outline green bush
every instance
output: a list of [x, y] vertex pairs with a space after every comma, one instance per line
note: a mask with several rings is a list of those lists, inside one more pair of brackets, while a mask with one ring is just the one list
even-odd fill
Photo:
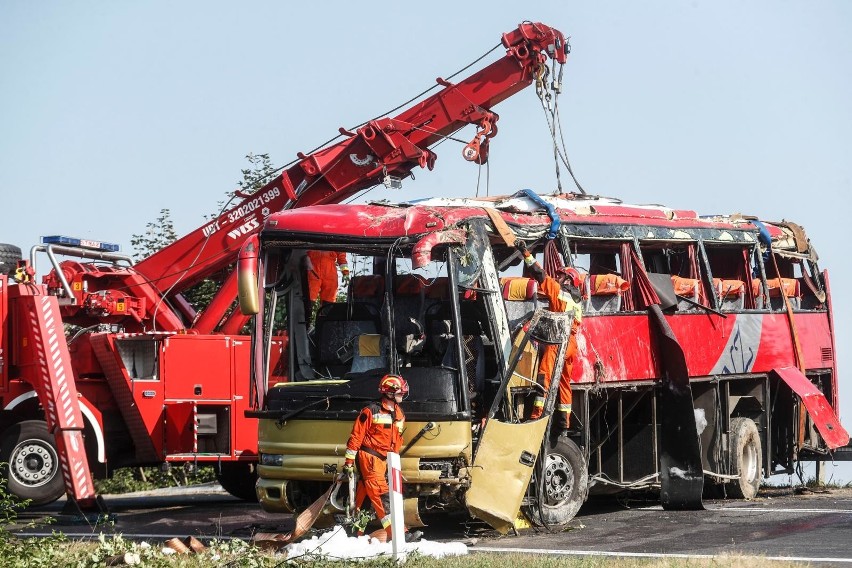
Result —
[[95, 480], [95, 488], [98, 494], [116, 494], [157, 489], [168, 487], [176, 487], [194, 485], [216, 481], [216, 473], [215, 466], [200, 466], [196, 471], [189, 473], [183, 467], [173, 467], [165, 471], [158, 467], [132, 468], [121, 468], [115, 471], [109, 479]]

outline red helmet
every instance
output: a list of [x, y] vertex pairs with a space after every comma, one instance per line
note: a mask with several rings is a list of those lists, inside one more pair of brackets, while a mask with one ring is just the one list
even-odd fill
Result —
[[561, 284], [565, 282], [569, 283], [575, 287], [579, 289], [581, 286], [581, 277], [579, 272], [575, 268], [571, 267], [564, 267], [559, 270], [558, 275], [558, 279]]
[[404, 395], [408, 394], [409, 390], [408, 384], [401, 376], [393, 374], [388, 374], [381, 379], [379, 387], [379, 392], [385, 394], [393, 394], [400, 393]]

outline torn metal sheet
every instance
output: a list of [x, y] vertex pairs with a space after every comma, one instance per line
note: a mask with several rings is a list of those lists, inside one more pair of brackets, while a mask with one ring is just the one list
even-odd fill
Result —
[[683, 350], [663, 315], [658, 304], [652, 304], [648, 310], [659, 344], [662, 378], [659, 398], [661, 423], [660, 434], [660, 455], [661, 501], [665, 510], [702, 510], [703, 476], [700, 440], [697, 429], [695, 412], [687, 367]]
[[802, 400], [817, 430], [825, 441], [828, 448], [833, 450], [849, 443], [849, 435], [840, 423], [830, 404], [821, 391], [796, 367], [784, 367], [772, 369]]

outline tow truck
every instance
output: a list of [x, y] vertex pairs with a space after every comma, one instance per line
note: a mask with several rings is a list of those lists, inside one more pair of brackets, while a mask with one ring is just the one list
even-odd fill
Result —
[[[525, 22], [500, 37], [505, 55], [456, 83], [438, 78], [435, 92], [394, 116], [372, 119], [352, 130], [340, 129], [341, 140], [304, 154], [254, 194], [236, 193], [240, 203], [165, 248], [136, 263], [109, 244], [55, 236], [32, 248], [27, 259], [15, 245], [0, 245], [0, 462], [8, 463], [5, 474], [10, 492], [36, 505], [48, 503], [64, 494], [82, 510], [103, 507], [94, 489], [93, 476], [104, 476], [120, 467], [163, 464], [215, 465], [223, 487], [238, 497], [254, 499], [255, 465], [257, 461], [257, 423], [243, 416], [246, 410], [262, 408], [267, 387], [250, 381], [250, 337], [241, 333], [249, 318], [234, 308], [237, 295], [237, 273], [233, 268], [241, 247], [258, 232], [272, 213], [311, 205], [336, 204], [378, 184], [396, 187], [417, 168], [433, 169], [438, 155], [430, 148], [469, 124], [477, 131], [463, 149], [464, 158], [480, 165], [487, 160], [489, 143], [498, 131], [495, 105], [534, 83], [540, 97], [559, 88], [555, 72], [548, 83], [548, 62], [560, 67], [567, 60], [568, 46], [562, 33], [542, 23]], [[204, 310], [197, 313], [182, 294], [206, 278], [221, 283], [216, 295]], [[271, 363], [286, 357], [288, 337], [282, 333], [270, 342]], [[37, 258], [49, 261], [49, 272], [37, 281]]]

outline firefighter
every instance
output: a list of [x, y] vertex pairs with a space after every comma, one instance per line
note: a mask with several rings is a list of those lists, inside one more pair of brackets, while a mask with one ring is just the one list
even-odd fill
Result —
[[[570, 335], [565, 353], [559, 386], [559, 402], [557, 409], [559, 416], [559, 427], [566, 430], [570, 427], [571, 407], [572, 403], [571, 378], [574, 362], [577, 352], [577, 333], [582, 320], [582, 310], [579, 303], [580, 297], [579, 288], [581, 284], [579, 274], [576, 269], [569, 267], [561, 268], [556, 278], [547, 276], [533, 255], [528, 251], [524, 242], [518, 239], [515, 247], [523, 254], [525, 266], [539, 284], [539, 291], [549, 300], [549, 310], [557, 312], [573, 312], [574, 316]], [[539, 367], [538, 381], [543, 387], [545, 394], [549, 391], [558, 352], [558, 346], [551, 344], [544, 347]], [[539, 394], [534, 401], [530, 419], [538, 419], [543, 415], [545, 396]]]
[[346, 254], [342, 252], [311, 250], [307, 252], [307, 287], [308, 291], [307, 298], [306, 313], [309, 314], [318, 297], [321, 302], [321, 306], [336, 301], [338, 288], [338, 277], [337, 272], [339, 268], [342, 275], [344, 284], [348, 284], [350, 271], [347, 263]]
[[[360, 509], [365, 499], [368, 498], [382, 526], [386, 530], [388, 541], [392, 538], [391, 528], [389, 488], [387, 481], [387, 465], [386, 461], [388, 452], [399, 453], [402, 443], [402, 434], [405, 422], [405, 416], [400, 405], [409, 390], [408, 384], [400, 375], [388, 374], [381, 379], [379, 386], [380, 400], [363, 408], [356, 419], [348, 441], [343, 470], [346, 475], [350, 476], [354, 475], [355, 461], [357, 457], [360, 476], [357, 486], [355, 506]], [[419, 530], [409, 534], [406, 528], [405, 541], [410, 542], [418, 540], [422, 534]]]

